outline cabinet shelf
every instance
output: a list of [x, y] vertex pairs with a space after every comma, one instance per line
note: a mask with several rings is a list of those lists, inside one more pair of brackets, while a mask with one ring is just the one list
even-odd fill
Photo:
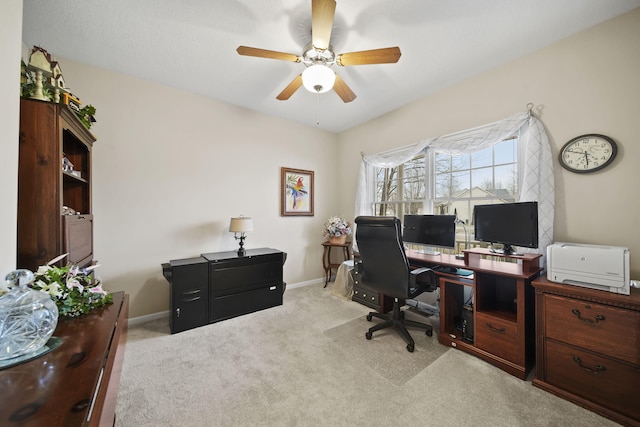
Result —
[[62, 172], [65, 182], [73, 183], [74, 182], [85, 184], [89, 184], [89, 181], [81, 177], [79, 177], [68, 172], [64, 171]]

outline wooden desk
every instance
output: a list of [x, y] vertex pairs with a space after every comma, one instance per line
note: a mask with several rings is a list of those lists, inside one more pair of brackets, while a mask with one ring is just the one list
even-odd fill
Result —
[[[540, 273], [539, 254], [526, 254], [522, 256], [507, 256], [495, 254], [486, 249], [476, 248], [464, 251], [464, 259], [457, 259], [453, 254], [427, 255], [407, 250], [407, 257], [412, 265], [431, 267], [437, 265], [445, 267], [455, 267], [473, 271], [473, 276], [460, 276], [438, 271], [440, 292], [440, 332], [438, 336], [439, 343], [473, 354], [515, 376], [524, 380], [534, 363], [535, 334], [534, 311], [534, 293], [531, 283]], [[461, 325], [466, 302], [465, 290], [472, 295], [473, 307], [473, 340], [469, 342], [463, 339]]]
[[[323, 268], [325, 272], [325, 282], [324, 287], [326, 287], [331, 277], [331, 269], [338, 269], [343, 261], [350, 260], [351, 258], [350, 250], [351, 246], [351, 242], [346, 242], [341, 244], [337, 243], [330, 243], [328, 240], [322, 243], [324, 248], [323, 255]], [[338, 263], [332, 262], [331, 255], [331, 251], [333, 247], [342, 248], [342, 253], [343, 259]]]
[[25, 363], [0, 371], [0, 400], [0, 425], [4, 427], [49, 426], [113, 426], [115, 422], [115, 409], [127, 333], [128, 297], [123, 291], [113, 294], [113, 304], [106, 305], [80, 317], [60, 320], [53, 336], [64, 340], [61, 345], [47, 354]]

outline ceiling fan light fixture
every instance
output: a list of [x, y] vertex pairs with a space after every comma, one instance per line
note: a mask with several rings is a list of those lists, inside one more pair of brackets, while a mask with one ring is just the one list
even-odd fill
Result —
[[305, 88], [312, 93], [323, 93], [332, 89], [334, 85], [336, 77], [335, 72], [325, 65], [317, 64], [306, 68], [302, 74], [302, 81]]

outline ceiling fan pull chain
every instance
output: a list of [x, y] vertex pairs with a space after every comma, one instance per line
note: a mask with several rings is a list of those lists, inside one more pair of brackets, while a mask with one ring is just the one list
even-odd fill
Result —
[[317, 94], [317, 116], [316, 125], [318, 125], [319, 127], [320, 121], [320, 92], [318, 89]]

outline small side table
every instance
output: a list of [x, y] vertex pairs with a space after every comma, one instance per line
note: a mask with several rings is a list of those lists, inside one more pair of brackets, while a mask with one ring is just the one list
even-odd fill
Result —
[[[323, 266], [325, 273], [325, 282], [324, 287], [326, 287], [331, 277], [331, 270], [339, 268], [343, 261], [350, 260], [351, 258], [351, 254], [350, 250], [351, 246], [351, 242], [346, 242], [341, 244], [337, 243], [330, 243], [328, 240], [322, 243], [324, 248], [323, 257]], [[344, 259], [338, 263], [333, 263], [331, 259], [331, 251], [333, 247], [342, 248], [342, 254]]]

